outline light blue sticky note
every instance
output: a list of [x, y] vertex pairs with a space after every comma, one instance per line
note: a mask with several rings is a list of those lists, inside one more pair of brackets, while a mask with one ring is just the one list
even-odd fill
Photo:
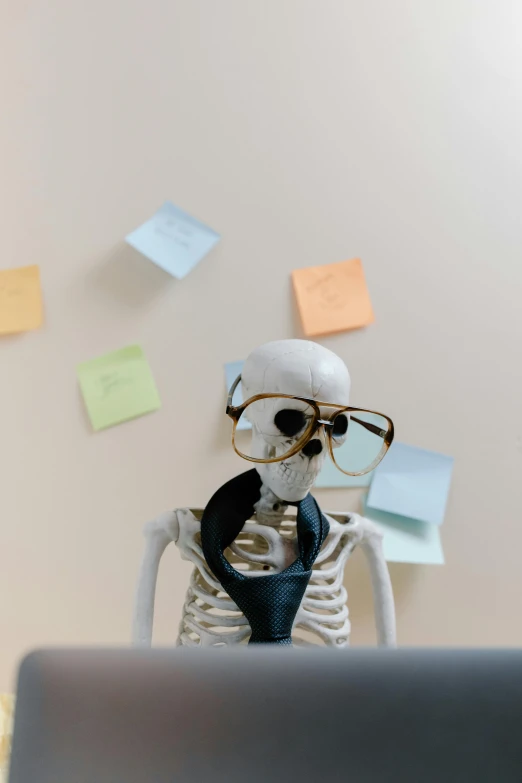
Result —
[[[241, 374], [244, 363], [243, 361], [237, 361], [233, 362], [225, 363], [225, 377], [227, 389], [227, 394], [237, 377]], [[242, 405], [243, 401], [241, 384], [239, 384], [234, 393], [232, 402], [234, 406]], [[242, 416], [237, 425], [237, 430], [246, 430], [251, 429], [251, 425], [249, 421]]]
[[442, 525], [449, 491], [454, 460], [449, 456], [403, 444], [394, 442], [389, 451], [375, 471], [367, 502], [368, 507], [437, 525]]
[[323, 468], [319, 474], [314, 486], [317, 488], [335, 488], [358, 487], [365, 487], [369, 485], [371, 481], [373, 473], [369, 473], [362, 476], [349, 476], [341, 472], [334, 464], [328, 455], [325, 460]]
[[165, 202], [161, 208], [146, 222], [126, 236], [125, 241], [168, 273], [179, 279], [183, 278], [211, 249], [220, 240], [220, 235], [170, 202]]
[[389, 562], [444, 565], [444, 555], [442, 546], [439, 526], [426, 522], [418, 521], [366, 507], [363, 512], [365, 517], [372, 521], [383, 534], [383, 547], [385, 559]]

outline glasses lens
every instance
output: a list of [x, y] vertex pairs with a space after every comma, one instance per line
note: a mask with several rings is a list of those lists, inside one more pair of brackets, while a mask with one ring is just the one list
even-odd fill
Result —
[[365, 472], [369, 469], [376, 466], [385, 452], [385, 439], [390, 426], [386, 418], [378, 414], [364, 411], [353, 411], [351, 412], [341, 412], [335, 416], [331, 433], [334, 458], [337, 465], [343, 471], [354, 474]]
[[278, 397], [268, 397], [254, 402], [247, 406], [237, 424], [235, 436], [235, 447], [244, 457], [264, 460], [277, 458], [283, 460], [301, 440], [305, 438], [313, 427], [315, 419], [315, 413], [314, 408], [306, 403], [297, 400]]

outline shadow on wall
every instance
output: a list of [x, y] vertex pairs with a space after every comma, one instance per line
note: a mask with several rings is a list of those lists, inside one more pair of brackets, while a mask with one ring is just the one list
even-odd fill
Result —
[[133, 248], [124, 243], [119, 243], [87, 276], [87, 282], [105, 294], [131, 308], [143, 307], [155, 301], [162, 296], [166, 295], [177, 282], [173, 277], [150, 261]]
[[[348, 605], [352, 629], [351, 634], [352, 646], [376, 644], [375, 616], [373, 605], [373, 597], [369, 570], [367, 561], [361, 549], [357, 548], [346, 564], [344, 584], [348, 592]], [[408, 601], [423, 566], [388, 563], [392, 582], [397, 620], [401, 613], [401, 609]], [[397, 622], [397, 644], [401, 646], [400, 626]]]

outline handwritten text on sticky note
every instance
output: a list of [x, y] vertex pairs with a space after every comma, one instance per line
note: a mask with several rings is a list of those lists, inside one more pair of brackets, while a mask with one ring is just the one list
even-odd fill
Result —
[[146, 222], [126, 236], [126, 242], [168, 273], [179, 279], [183, 278], [211, 249], [221, 239], [218, 233], [168, 201]]
[[159, 409], [161, 404], [158, 392], [148, 363], [141, 347], [134, 345], [80, 364], [77, 369], [80, 386], [91, 422], [94, 430], [100, 430]]
[[297, 269], [292, 272], [293, 284], [304, 332], [308, 336], [322, 335], [366, 326], [374, 321], [374, 315], [364, 275], [362, 264], [358, 258], [352, 260], [320, 266]]
[[43, 319], [43, 308], [39, 269], [37, 265], [23, 267], [5, 270], [0, 270], [0, 334], [8, 334], [31, 330], [41, 327]]

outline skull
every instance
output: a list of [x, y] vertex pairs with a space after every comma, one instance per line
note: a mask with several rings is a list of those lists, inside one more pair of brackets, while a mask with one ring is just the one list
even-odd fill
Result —
[[[268, 343], [254, 350], [245, 361], [242, 374], [243, 400], [264, 393], [287, 394], [344, 405], [349, 405], [350, 378], [346, 365], [336, 354], [314, 342], [302, 340], [282, 340]], [[284, 454], [299, 437], [302, 430], [302, 419], [311, 408], [299, 400], [269, 398], [254, 403], [248, 407], [246, 414], [252, 425], [252, 457], [267, 458]], [[283, 502], [297, 502], [305, 497], [313, 485], [326, 457], [327, 447], [324, 426], [320, 426], [311, 439], [297, 454], [281, 462], [256, 464], [256, 467], [264, 484]], [[332, 410], [325, 407], [321, 409], [321, 418], [331, 418]]]

